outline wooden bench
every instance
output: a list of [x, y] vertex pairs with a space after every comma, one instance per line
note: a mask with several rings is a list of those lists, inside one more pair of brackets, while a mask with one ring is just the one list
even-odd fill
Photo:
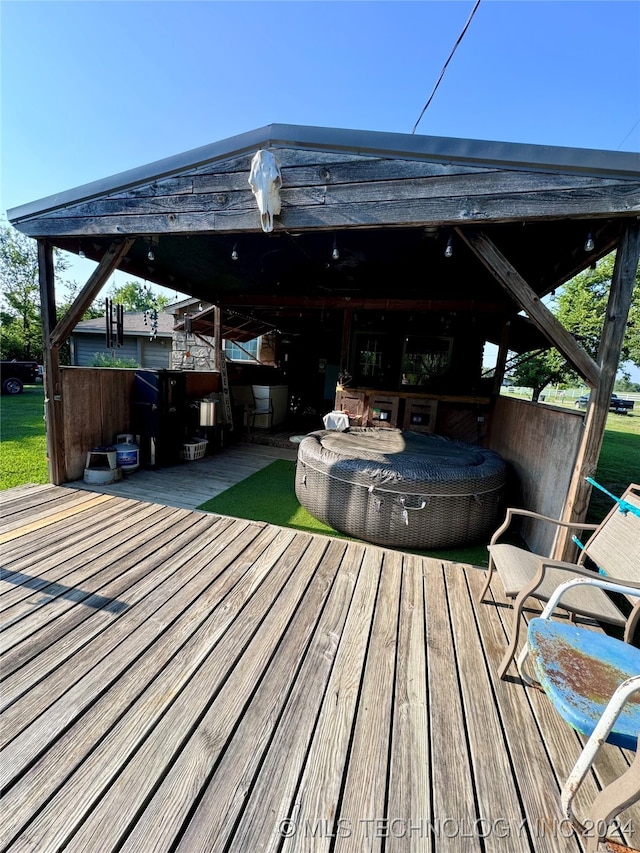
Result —
[[[617, 503], [599, 525], [562, 522], [527, 510], [508, 508], [505, 520], [492, 536], [488, 548], [490, 556], [486, 582], [481, 592], [480, 601], [484, 598], [496, 573], [500, 577], [506, 597], [514, 599], [514, 608], [509, 646], [497, 672], [502, 680], [516, 652], [523, 608], [530, 597], [546, 602], [561, 583], [573, 577], [594, 575], [594, 570], [585, 565], [588, 557], [611, 581], [640, 583], [640, 516], [633, 511], [622, 511]], [[592, 531], [575, 563], [556, 561], [516, 546], [499, 541], [509, 528], [514, 518], [524, 516], [578, 531]], [[595, 587], [583, 585], [572, 590], [562, 601], [562, 608], [572, 616], [579, 615], [624, 628], [624, 639], [628, 642], [633, 636], [640, 614], [640, 601], [634, 601], [629, 615], [625, 614], [605, 591]], [[632, 483], [621, 499], [640, 511], [640, 486]]]

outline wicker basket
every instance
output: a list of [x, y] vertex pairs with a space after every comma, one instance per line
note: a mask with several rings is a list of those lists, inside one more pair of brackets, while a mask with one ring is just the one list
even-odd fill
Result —
[[188, 461], [197, 460], [203, 458], [205, 454], [208, 442], [208, 440], [195, 438], [190, 441], [183, 444], [183, 458]]

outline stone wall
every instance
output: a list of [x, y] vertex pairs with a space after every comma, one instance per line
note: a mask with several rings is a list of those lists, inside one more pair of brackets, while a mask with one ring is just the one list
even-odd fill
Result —
[[174, 331], [172, 343], [171, 364], [171, 369], [180, 370], [207, 371], [214, 371], [215, 365], [214, 338], [210, 336], [189, 334], [182, 332]]

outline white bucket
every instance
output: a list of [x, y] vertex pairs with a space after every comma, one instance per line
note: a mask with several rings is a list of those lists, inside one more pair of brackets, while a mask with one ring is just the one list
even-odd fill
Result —
[[117, 464], [125, 473], [137, 470], [139, 466], [139, 446], [135, 444], [133, 435], [129, 434], [121, 434], [117, 436], [115, 446], [116, 450]]

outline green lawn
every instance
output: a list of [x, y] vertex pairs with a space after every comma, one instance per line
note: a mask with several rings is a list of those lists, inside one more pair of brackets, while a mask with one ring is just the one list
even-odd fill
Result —
[[43, 484], [48, 482], [44, 414], [43, 391], [42, 386], [25, 386], [23, 393], [15, 396], [2, 395], [0, 399], [0, 489], [6, 489], [27, 483]]

